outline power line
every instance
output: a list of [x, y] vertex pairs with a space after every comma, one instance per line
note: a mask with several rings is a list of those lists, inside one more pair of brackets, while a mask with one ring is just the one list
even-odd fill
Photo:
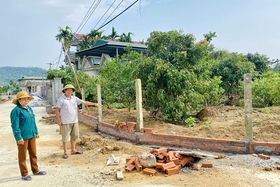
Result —
[[131, 7], [139, 0], [137, 0], [128, 7], [116, 16], [106, 23], [94, 31], [98, 31], [99, 30], [108, 24], [119, 16]]
[[[108, 16], [108, 18], [102, 23], [102, 26], [117, 9], [122, 4], [123, 0], [117, 5], [117, 7], [114, 9], [114, 11], [111, 12], [111, 14]], [[93, 28], [93, 31], [95, 27]], [[95, 25], [96, 26], [96, 25]]]
[[99, 4], [100, 4], [101, 0], [97, 0], [99, 1], [95, 4], [94, 8], [93, 6], [96, 0], [94, 0], [94, 1], [91, 6], [90, 9], [89, 9], [81, 23], [75, 33], [80, 32], [91, 16], [96, 9]]
[[[94, 31], [94, 29], [101, 20], [102, 18], [103, 20], [103, 18], [109, 10], [113, 5], [114, 4], [116, 0], [114, 0], [114, 1], [103, 15], [96, 24], [93, 28]], [[123, 1], [124, 0], [122, 0], [122, 1]]]

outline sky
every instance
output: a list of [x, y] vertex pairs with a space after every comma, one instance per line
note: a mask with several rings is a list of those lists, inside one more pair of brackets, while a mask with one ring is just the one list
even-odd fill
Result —
[[[184, 34], [193, 34], [197, 41], [203, 39], [203, 34], [216, 31], [217, 37], [211, 41], [217, 50], [225, 50], [244, 54], [251, 53], [257, 53], [268, 56], [270, 60], [280, 59], [280, 0], [139, 0], [131, 7], [125, 11], [136, 0], [24, 0], [10, 0], [1, 2], [0, 13], [1, 33], [0, 58], [0, 67], [6, 66], [19, 67], [40, 67], [47, 70], [51, 68], [56, 69], [65, 64], [60, 56], [61, 52], [61, 43], [54, 38], [59, 32], [59, 27], [65, 29], [66, 25], [71, 28], [73, 33], [88, 34], [92, 29], [97, 29], [124, 11], [122, 14], [101, 29], [105, 35], [110, 35], [113, 26], [118, 34], [131, 32], [133, 41], [146, 41], [153, 31], [167, 32], [172, 30], [183, 31]], [[87, 16], [91, 6], [95, 8], [91, 16]]]

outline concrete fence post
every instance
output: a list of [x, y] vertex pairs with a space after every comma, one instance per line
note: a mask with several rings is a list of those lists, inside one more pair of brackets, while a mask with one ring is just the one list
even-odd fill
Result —
[[100, 121], [101, 123], [102, 119], [102, 106], [101, 91], [101, 87], [98, 83], [97, 88], [97, 98], [99, 106], [98, 109], [98, 121]]
[[253, 140], [253, 136], [252, 119], [252, 91], [251, 78], [251, 74], [249, 73], [244, 75], [244, 106], [245, 118], [245, 122], [246, 138], [245, 136], [246, 141], [251, 141]]
[[141, 81], [140, 79], [136, 79], [135, 83], [136, 89], [136, 105], [137, 115], [137, 119], [136, 132], [140, 132], [140, 131], [143, 127], [143, 119], [142, 102], [142, 94]]

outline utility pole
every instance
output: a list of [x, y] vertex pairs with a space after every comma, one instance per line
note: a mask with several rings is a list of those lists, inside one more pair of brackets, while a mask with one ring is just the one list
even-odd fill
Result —
[[49, 71], [50, 70], [52, 69], [52, 65], [55, 65], [51, 63], [46, 63], [49, 65], [50, 65]]

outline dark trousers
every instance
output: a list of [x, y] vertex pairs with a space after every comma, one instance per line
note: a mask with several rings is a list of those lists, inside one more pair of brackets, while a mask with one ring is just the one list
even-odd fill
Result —
[[28, 149], [30, 162], [32, 172], [34, 173], [38, 173], [39, 171], [37, 163], [36, 145], [36, 137], [26, 140], [24, 140], [24, 145], [17, 144], [18, 146], [18, 162], [22, 178], [28, 175], [28, 171], [26, 163], [27, 151]]

